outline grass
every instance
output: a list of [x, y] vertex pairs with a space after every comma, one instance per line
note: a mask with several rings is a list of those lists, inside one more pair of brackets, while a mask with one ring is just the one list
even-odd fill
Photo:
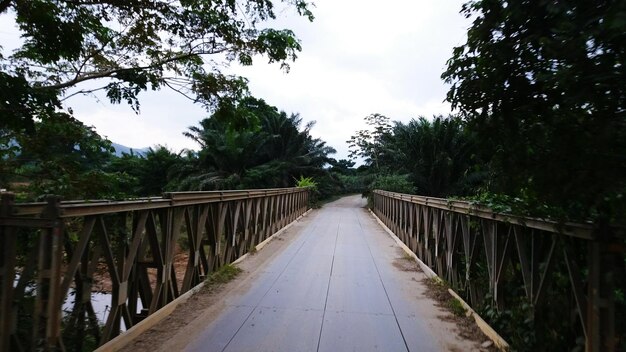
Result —
[[434, 298], [439, 301], [440, 305], [456, 316], [461, 317], [465, 316], [466, 311], [461, 302], [451, 295], [449, 294], [448, 289], [449, 287], [447, 283], [438, 277], [434, 277], [426, 280], [427, 285], [431, 291], [430, 293], [432, 298]]
[[403, 258], [404, 260], [412, 262], [417, 262], [416, 258], [407, 252], [404, 251]]
[[214, 272], [209, 275], [205, 281], [207, 285], [211, 286], [212, 285], [217, 285], [224, 284], [232, 280], [239, 274], [243, 271], [240, 268], [234, 265], [230, 264], [226, 264]]
[[251, 245], [248, 251], [248, 253], [251, 255], [253, 255], [257, 253], [257, 249], [256, 245], [252, 244]]
[[463, 306], [460, 301], [453, 297], [446, 302], [447, 307], [454, 315], [459, 316], [464, 316], [466, 312], [465, 308]]

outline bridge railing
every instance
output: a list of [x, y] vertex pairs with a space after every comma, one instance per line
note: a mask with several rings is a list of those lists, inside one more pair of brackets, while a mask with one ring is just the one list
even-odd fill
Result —
[[[15, 204], [13, 194], [3, 193], [0, 214], [0, 351], [32, 350], [81, 349], [91, 340], [94, 345], [103, 344], [119, 334], [123, 322], [126, 330], [200, 283], [214, 270], [235, 260], [305, 212], [308, 207], [308, 190], [301, 188], [166, 193], [163, 197], [147, 198], [124, 201], [83, 201], [61, 202], [58, 197], [49, 197], [45, 203]], [[105, 322], [98, 322], [92, 296], [98, 278], [110, 278], [110, 310]], [[175, 257], [181, 246], [177, 243], [183, 243], [184, 265], [175, 265]], [[178, 242], [182, 236], [186, 241]]]
[[[581, 337], [585, 340], [586, 351], [614, 351], [621, 336], [616, 338], [616, 315], [614, 295], [617, 269], [624, 267], [624, 249], [623, 230], [609, 227], [598, 228], [589, 224], [561, 223], [545, 220], [496, 213], [487, 208], [467, 202], [434, 198], [375, 190], [372, 195], [373, 212], [392, 231], [428, 266], [466, 299], [472, 307], [480, 307], [486, 303], [500, 312], [526, 302], [536, 319], [560, 316], [565, 324], [569, 324], [569, 336], [563, 336], [569, 342]], [[565, 289], [565, 297], [560, 297], [548, 287]]]

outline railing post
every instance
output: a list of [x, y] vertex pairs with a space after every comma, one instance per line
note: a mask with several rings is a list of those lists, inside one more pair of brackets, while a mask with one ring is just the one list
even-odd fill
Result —
[[[9, 351], [11, 346], [11, 335], [15, 333], [14, 326], [15, 317], [13, 313], [13, 281], [15, 277], [16, 240], [15, 235], [15, 228], [0, 223], [0, 323], [0, 351]], [[2, 193], [0, 207], [0, 220], [8, 218], [12, 212], [15, 196], [11, 193]]]
[[[15, 197], [9, 193], [2, 193], [0, 207], [0, 351], [9, 351], [21, 346], [27, 349], [47, 351], [64, 349], [61, 332], [62, 304], [71, 287], [75, 288], [76, 302], [66, 332], [79, 338], [85, 334], [83, 318], [88, 315], [92, 335], [103, 344], [118, 334], [121, 320], [127, 321], [127, 328], [168, 303], [198, 282], [203, 270], [204, 276], [221, 265], [229, 263], [249, 249], [251, 243], [257, 244], [304, 213], [308, 209], [309, 189], [294, 189], [210, 192], [184, 192], [163, 197], [121, 202], [84, 202], [60, 203], [59, 197], [47, 197], [47, 203], [14, 204]], [[94, 312], [85, 308], [90, 303], [93, 274], [104, 258], [111, 279], [111, 311], [102, 334], [99, 330]], [[190, 240], [190, 252], [180, 291], [173, 265], [177, 237], [183, 233]], [[26, 337], [19, 335], [17, 322], [23, 321], [25, 313], [31, 326]], [[75, 243], [65, 236], [65, 221], [72, 234], [81, 226], [79, 243]], [[156, 270], [156, 286], [150, 285], [148, 267]], [[138, 297], [142, 302], [145, 311], [136, 315]], [[27, 286], [33, 300], [22, 299]], [[22, 242], [28, 243], [26, 257], [22, 253]], [[14, 288], [17, 271], [20, 275], [18, 286]], [[205, 248], [207, 244], [212, 248], [207, 254]]]
[[614, 272], [617, 256], [610, 251], [610, 232], [607, 226], [600, 226], [598, 233], [598, 239], [591, 241], [588, 252], [588, 262], [589, 266], [588, 283], [587, 323], [586, 352], [598, 352], [603, 351], [612, 352], [616, 350], [615, 331]]
[[60, 217], [60, 197], [50, 196], [46, 198], [47, 204], [41, 217], [52, 221], [52, 226], [43, 230], [38, 240], [38, 249], [37, 294], [35, 300], [35, 310], [33, 322], [33, 343], [36, 349], [42, 349], [46, 351], [55, 350], [60, 346], [61, 328], [61, 299], [60, 294], [61, 272], [63, 249], [63, 223]]

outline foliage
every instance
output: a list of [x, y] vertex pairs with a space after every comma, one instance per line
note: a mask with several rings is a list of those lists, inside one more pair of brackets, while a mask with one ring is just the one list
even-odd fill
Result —
[[47, 194], [53, 194], [62, 196], [67, 199], [119, 198], [127, 194], [120, 187], [127, 179], [126, 175], [116, 172], [104, 172], [101, 168], [109, 159], [113, 150], [110, 141], [103, 139], [91, 128], [84, 125], [69, 115], [62, 113], [54, 113], [41, 121], [34, 124], [34, 134], [20, 134], [14, 136], [15, 143], [20, 146], [18, 152], [14, 153], [12, 157], [2, 161], [14, 167], [14, 180], [19, 180], [26, 188], [26, 199], [33, 200]]
[[356, 171], [353, 167], [355, 166], [355, 162], [351, 160], [343, 159], [338, 160], [330, 159], [329, 161], [330, 167], [331, 165], [330, 171], [338, 174], [345, 175], [352, 175], [356, 173]]
[[160, 196], [167, 188], [171, 178], [170, 174], [174, 172], [173, 169], [181, 165], [182, 161], [181, 155], [174, 153], [164, 146], [157, 145], [153, 149], [151, 146], [145, 154], [124, 153], [121, 157], [114, 157], [106, 168], [110, 170], [128, 175], [131, 179], [124, 185], [127, 192], [135, 196]]
[[[229, 111], [223, 110], [202, 121], [199, 127], [191, 127], [185, 135], [193, 139], [201, 146], [195, 167], [181, 182], [181, 189], [198, 190], [279, 187], [288, 187], [294, 185], [295, 176], [308, 177], [321, 176], [327, 173], [321, 168], [330, 160], [327, 155], [336, 152], [333, 148], [326, 146], [325, 142], [317, 138], [313, 138], [310, 133], [313, 123], [309, 123], [301, 130], [302, 119], [296, 114], [288, 115], [258, 99], [249, 97], [230, 107]], [[225, 114], [231, 116], [227, 119], [222, 119]]]
[[341, 193], [348, 194], [365, 193], [370, 182], [371, 177], [364, 175], [349, 175], [337, 174], [336, 176], [342, 186]]
[[308, 177], [300, 176], [299, 180], [294, 178], [295, 182], [295, 186], [298, 187], [307, 188], [309, 191], [309, 196], [308, 200], [309, 204], [314, 207], [318, 207], [320, 196], [320, 192], [317, 186], [319, 185], [314, 181], [312, 177]]
[[[484, 304], [479, 315], [488, 321], [490, 325], [502, 334], [506, 336], [514, 351], [534, 351], [538, 349], [537, 337], [535, 323], [533, 316], [532, 306], [527, 302], [521, 302], [512, 309], [500, 311], [489, 303]], [[490, 300], [491, 296], [487, 296], [485, 300]]]
[[415, 190], [414, 186], [409, 180], [409, 175], [403, 175], [391, 174], [389, 175], [377, 175], [372, 183], [368, 187], [368, 192], [377, 189], [392, 192], [402, 193], [409, 194], [413, 194]]
[[[254, 56], [260, 55], [288, 70], [288, 62], [295, 59], [301, 47], [293, 32], [287, 29], [275, 29], [259, 24], [275, 18], [275, 3], [264, 0], [248, 0], [241, 2], [226, 0], [145, 1], [141, 0], [122, 1], [100, 0], [89, 1], [45, 0], [32, 1], [4, 0], [0, 3], [0, 15], [14, 19], [24, 43], [11, 55], [0, 54], [0, 110], [9, 130], [32, 129], [34, 118], [45, 118], [61, 107], [62, 100], [77, 94], [89, 94], [102, 89], [112, 103], [126, 102], [135, 110], [139, 109], [138, 93], [150, 89], [170, 88], [210, 108], [214, 108], [225, 102], [234, 101], [246, 93], [247, 81], [243, 78], [222, 73], [218, 61], [235, 62], [251, 66]], [[306, 0], [285, 0], [286, 5], [312, 21], [313, 17]]]
[[563, 208], [552, 206], [546, 204], [530, 203], [530, 199], [524, 199], [517, 197], [512, 197], [505, 194], [483, 191], [472, 196], [464, 197], [460, 197], [466, 200], [470, 201], [470, 203], [482, 205], [498, 213], [544, 218], [556, 217], [557, 218], [564, 218], [568, 215], [563, 212]]
[[15, 171], [15, 159], [19, 152], [19, 146], [15, 143], [13, 134], [8, 130], [0, 128], [0, 190], [8, 187], [10, 181], [16, 176]]
[[524, 199], [529, 205], [546, 204], [562, 208], [561, 213], [572, 219], [602, 218], [606, 221], [622, 222], [626, 207], [626, 160], [623, 152], [626, 148], [626, 71], [623, 64], [626, 56], [626, 3], [610, 1], [586, 1], [556, 2], [544, 0], [540, 1], [471, 1], [464, 5], [463, 14], [476, 17], [464, 44], [456, 48], [442, 77], [451, 84], [448, 99], [477, 135], [481, 154], [491, 157], [490, 191]]
[[226, 283], [234, 279], [238, 275], [242, 272], [242, 269], [234, 265], [230, 264], [225, 264], [215, 271], [209, 275], [205, 281], [208, 286], [212, 286]]
[[407, 173], [415, 187], [418, 194], [427, 196], [446, 197], [452, 195], [458, 195], [471, 194], [483, 181], [484, 173], [481, 169], [481, 164], [475, 153], [475, 146], [476, 142], [471, 134], [466, 131], [463, 122], [456, 116], [436, 116], [430, 121], [422, 117], [405, 124], [396, 121], [391, 133], [384, 140], [385, 152], [380, 163], [390, 170], [395, 170], [400, 173]]
[[366, 130], [360, 130], [347, 141], [350, 149], [350, 158], [363, 157], [367, 166], [368, 165], [373, 166], [376, 171], [380, 171], [380, 166], [379, 161], [383, 153], [383, 139], [391, 132], [391, 126], [389, 122], [389, 118], [383, 115], [375, 113], [365, 117], [365, 123], [371, 128]]
[[[421, 195], [441, 197], [467, 195], [471, 195], [483, 185], [487, 172], [486, 167], [477, 154], [475, 136], [467, 130], [462, 120], [456, 116], [436, 116], [431, 120], [421, 117], [405, 124], [397, 121], [390, 125], [386, 117], [374, 114], [367, 117], [369, 124], [377, 124], [376, 132], [360, 131], [351, 139], [351, 155], [365, 157], [369, 173], [380, 175], [392, 173], [405, 175], [413, 186], [411, 189]], [[345, 173], [340, 164], [331, 169], [341, 173]]]
[[300, 178], [296, 180], [296, 187], [308, 188], [312, 190], [317, 190], [317, 184], [313, 179], [312, 177], [306, 177], [300, 176]]

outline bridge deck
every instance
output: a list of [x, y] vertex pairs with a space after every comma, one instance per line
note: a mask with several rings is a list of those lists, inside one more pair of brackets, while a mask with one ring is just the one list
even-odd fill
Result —
[[289, 235], [295, 238], [263, 268], [255, 280], [246, 284], [247, 290], [228, 297], [221, 314], [213, 319], [195, 336], [188, 336], [191, 342], [186, 346], [187, 351], [428, 351], [471, 350], [476, 348], [475, 344], [458, 338], [454, 325], [439, 318], [446, 314], [436, 307], [433, 301], [424, 296], [425, 287], [419, 282], [423, 277], [422, 272], [401, 270], [399, 263], [403, 260], [401, 250], [363, 207], [364, 201], [358, 196], [344, 198], [308, 215]]

